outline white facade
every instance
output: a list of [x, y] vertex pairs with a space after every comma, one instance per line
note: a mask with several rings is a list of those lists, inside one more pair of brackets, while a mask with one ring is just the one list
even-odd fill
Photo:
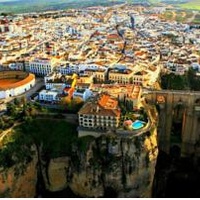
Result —
[[55, 91], [43, 90], [40, 92], [39, 93], [39, 98], [38, 99], [40, 100], [52, 102], [52, 101], [56, 101], [59, 99], [57, 98], [58, 92]]
[[64, 75], [66, 75], [74, 72], [76, 71], [74, 71], [68, 66], [60, 66], [56, 68], [56, 71]]
[[9, 66], [10, 69], [13, 70], [23, 70], [24, 68], [24, 67], [23, 63], [10, 63]]
[[45, 86], [47, 90], [52, 90], [53, 89], [57, 90], [61, 92], [66, 86], [66, 84], [64, 83], [45, 83]]
[[95, 70], [98, 71], [99, 69], [104, 70], [108, 69], [107, 68], [103, 66], [95, 64], [89, 64], [85, 63], [81, 64], [73, 64], [71, 63], [67, 66], [61, 66], [57, 67], [56, 71], [57, 70], [60, 73], [64, 75], [76, 73], [80, 73], [82, 70], [83, 72], [87, 69], [91, 70]]
[[[53, 89], [61, 91], [65, 88], [66, 84], [64, 83], [62, 83], [61, 79], [62, 75], [61, 73], [56, 73], [54, 72], [44, 77], [45, 86], [47, 90], [51, 90]], [[60, 80], [59, 82], [54, 81], [56, 80]]]
[[29, 62], [29, 71], [37, 75], [42, 75], [44, 76], [52, 72], [55, 66], [55, 65], [51, 60], [47, 59], [36, 59], [34, 60]]
[[79, 89], [77, 90], [73, 93], [73, 97], [79, 97], [84, 101], [85, 101], [94, 94], [92, 92], [90, 89]]
[[5, 98], [16, 96], [22, 94], [27, 91], [31, 89], [35, 84], [35, 79], [33, 79], [33, 80], [25, 84], [15, 88], [12, 88], [4, 90], [0, 90], [0, 99]]

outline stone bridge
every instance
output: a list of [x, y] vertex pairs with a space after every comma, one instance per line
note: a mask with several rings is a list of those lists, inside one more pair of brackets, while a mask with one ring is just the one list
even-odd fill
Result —
[[[143, 95], [146, 99], [148, 103], [152, 103], [157, 106], [159, 114], [158, 137], [159, 148], [169, 154], [171, 148], [176, 145], [180, 148], [181, 154], [183, 156], [190, 156], [194, 154], [200, 157], [200, 92], [188, 91], [161, 90], [155, 91], [145, 90]], [[179, 136], [181, 141], [173, 141], [174, 136], [176, 132], [180, 132]], [[178, 123], [179, 127], [176, 126]]]

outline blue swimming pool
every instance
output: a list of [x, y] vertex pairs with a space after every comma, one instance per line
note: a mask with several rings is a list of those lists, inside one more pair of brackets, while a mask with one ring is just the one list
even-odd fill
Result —
[[139, 120], [135, 120], [137, 121], [133, 122], [132, 127], [134, 130], [140, 129], [140, 128], [144, 127], [145, 123], [145, 122]]

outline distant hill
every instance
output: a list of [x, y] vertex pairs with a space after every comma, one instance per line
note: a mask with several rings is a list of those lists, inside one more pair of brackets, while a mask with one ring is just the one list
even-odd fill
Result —
[[51, 10], [55, 10], [71, 8], [78, 8], [92, 6], [98, 6], [102, 5], [103, 6], [107, 6], [120, 3], [124, 3], [126, 1], [124, 0], [76, 0], [0, 0], [0, 13], [5, 12], [13, 13], [30, 12], [37, 12]]
[[200, 9], [200, 0], [0, 0], [0, 13], [15, 13], [34, 12], [38, 12], [51, 10], [55, 10], [73, 8], [81, 8], [91, 6], [108, 6], [121, 3], [130, 2], [128, 3], [135, 2], [142, 2], [140, 3], [148, 2], [156, 5], [158, 3], [163, 2], [173, 4], [178, 4], [183, 8], [185, 8]]

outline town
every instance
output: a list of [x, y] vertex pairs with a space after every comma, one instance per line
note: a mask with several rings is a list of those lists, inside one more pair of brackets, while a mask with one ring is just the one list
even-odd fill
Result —
[[[196, 71], [197, 76], [200, 70], [199, 59], [200, 46], [199, 29], [190, 29], [189, 24], [182, 24], [175, 21], [171, 22], [159, 18], [159, 14], [167, 9], [167, 7], [153, 8], [124, 4], [111, 7], [90, 7], [83, 10], [51, 11], [40, 14], [34, 13], [24, 14], [20, 14], [14, 17], [10, 16], [1, 18], [0, 35], [1, 68], [3, 73], [0, 94], [0, 99], [12, 99], [18, 95], [22, 94], [37, 85], [39, 80], [40, 87], [37, 91], [28, 96], [29, 100], [40, 102], [42, 104], [60, 105], [62, 103], [66, 105], [71, 101], [79, 102], [83, 102], [84, 106], [78, 111], [79, 119], [79, 126], [83, 128], [115, 129], [125, 124], [133, 129], [142, 127], [148, 123], [137, 119], [138, 113], [142, 107], [143, 95], [143, 91], [148, 90], [161, 90], [161, 74], [167, 74], [171, 73], [182, 76], [191, 68]], [[33, 74], [34, 78], [27, 78], [16, 83], [10, 84], [4, 80], [15, 79], [18, 75], [14, 74], [23, 71]], [[93, 116], [103, 120], [94, 120], [90, 117]], [[120, 116], [124, 116], [124, 122], [121, 122]], [[158, 99], [164, 100], [159, 95]], [[134, 126], [134, 121], [136, 121], [136, 126]], [[5, 72], [9, 70], [13, 72]]]
[[[199, 167], [200, 135], [200, 28], [198, 21], [200, 15], [198, 11], [183, 10], [171, 4], [160, 3], [151, 5], [148, 1], [129, 1], [122, 3], [110, 1], [111, 6], [95, 6], [72, 9], [35, 12], [16, 14], [0, 14], [0, 172], [0, 197], [45, 197], [49, 195], [45, 192], [57, 192], [69, 188], [76, 195], [83, 197], [106, 197], [111, 193], [116, 197], [162, 197], [167, 196], [167, 190], [173, 194], [179, 184], [170, 184], [170, 180], [180, 180], [184, 183], [190, 181], [189, 170], [191, 170], [198, 186]], [[181, 176], [171, 176], [175, 172], [181, 172]], [[190, 167], [186, 171], [183, 166]]]

